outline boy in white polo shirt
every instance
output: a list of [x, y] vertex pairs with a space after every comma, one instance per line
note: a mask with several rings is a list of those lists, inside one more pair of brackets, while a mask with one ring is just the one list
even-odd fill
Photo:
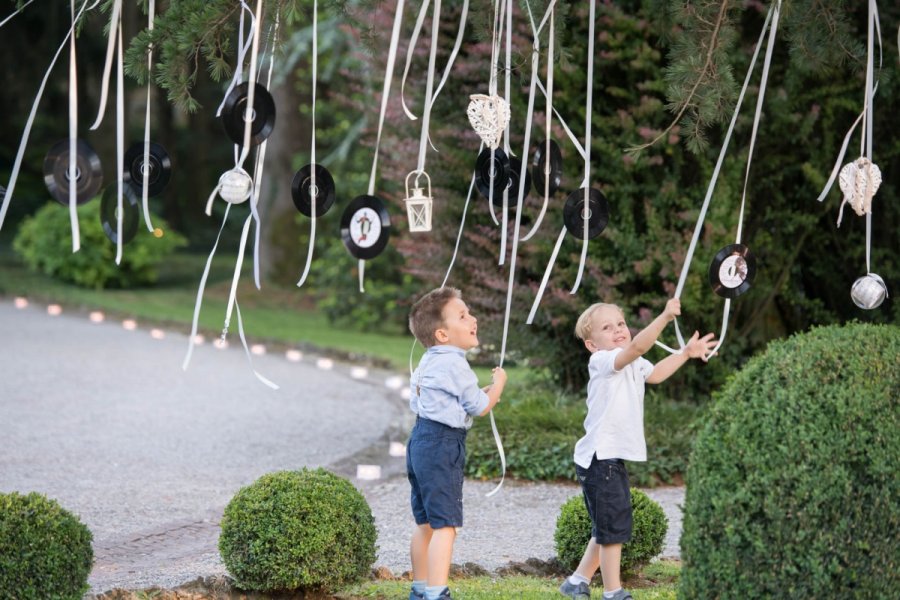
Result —
[[631, 539], [632, 523], [630, 488], [624, 461], [646, 461], [646, 447], [643, 428], [643, 411], [645, 383], [661, 383], [676, 371], [690, 358], [708, 359], [716, 344], [712, 332], [701, 338], [696, 331], [680, 354], [674, 354], [654, 365], [643, 357], [669, 322], [680, 314], [680, 299], [674, 298], [667, 302], [664, 312], [632, 339], [621, 309], [617, 305], [596, 303], [583, 312], [576, 323], [575, 333], [591, 353], [588, 365], [590, 377], [587, 397], [588, 413], [584, 423], [586, 434], [576, 444], [574, 458], [585, 501], [592, 523], [592, 535], [578, 568], [560, 587], [561, 594], [577, 600], [590, 599], [589, 584], [597, 569], [601, 570], [605, 600], [629, 600], [633, 597], [621, 587], [620, 564], [622, 544]]

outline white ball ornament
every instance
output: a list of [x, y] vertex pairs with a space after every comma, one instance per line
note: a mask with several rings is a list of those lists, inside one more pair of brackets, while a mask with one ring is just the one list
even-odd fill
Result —
[[858, 278], [851, 287], [851, 297], [853, 301], [858, 307], [866, 310], [870, 310], [876, 308], [881, 305], [888, 296], [887, 286], [883, 280], [878, 274], [870, 273], [865, 276]]
[[219, 194], [222, 199], [232, 204], [239, 204], [245, 202], [251, 195], [253, 191], [253, 181], [249, 174], [242, 168], [237, 167], [226, 172], [220, 177], [219, 184]]

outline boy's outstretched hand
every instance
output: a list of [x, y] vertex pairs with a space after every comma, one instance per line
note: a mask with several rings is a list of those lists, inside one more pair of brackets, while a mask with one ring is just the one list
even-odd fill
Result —
[[714, 355], [713, 350], [718, 342], [714, 337], [715, 333], [709, 333], [701, 338], [696, 330], [685, 346], [685, 352], [689, 358], [699, 358], [705, 362]]
[[663, 314], [667, 319], [667, 320], [671, 321], [681, 314], [681, 304], [679, 298], [672, 298], [667, 301]]

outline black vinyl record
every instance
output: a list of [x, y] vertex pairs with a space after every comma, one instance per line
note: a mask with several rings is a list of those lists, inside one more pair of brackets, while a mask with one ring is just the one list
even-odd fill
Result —
[[146, 175], [149, 196], [155, 196], [161, 193], [171, 178], [171, 160], [168, 153], [162, 145], [151, 141], [149, 145], [149, 160], [145, 169], [144, 162], [144, 142], [136, 142], [127, 149], [124, 155], [124, 166], [123, 179], [141, 195]]
[[[532, 156], [532, 160], [531, 164], [532, 168], [531, 174], [535, 189], [539, 196], [543, 196], [545, 191], [545, 169], [548, 167], [546, 157], [547, 141], [545, 140], [537, 144], [536, 148]], [[554, 140], [549, 140], [549, 187], [548, 189], [549, 195], [553, 195], [561, 187], [563, 168], [562, 164], [563, 160], [561, 151], [558, 145]]]
[[709, 273], [709, 281], [714, 292], [718, 295], [725, 298], [736, 298], [750, 289], [756, 273], [756, 259], [747, 246], [740, 244], [731, 244], [721, 249], [715, 256], [710, 266]]
[[[273, 131], [276, 117], [276, 110], [274, 100], [271, 95], [265, 87], [257, 83], [255, 87], [251, 125], [250, 145], [255, 146], [266, 140]], [[226, 99], [221, 113], [221, 117], [226, 133], [233, 143], [243, 145], [245, 124], [244, 116], [248, 98], [249, 88], [248, 83], [244, 82], [233, 89]]]
[[369, 195], [360, 195], [350, 202], [344, 211], [341, 218], [341, 233], [343, 242], [352, 256], [358, 259], [371, 259], [381, 253], [386, 246], [390, 236], [391, 225], [389, 214], [384, 203], [380, 198]]
[[[293, 178], [291, 186], [292, 199], [297, 210], [308, 217], [312, 216], [313, 195], [315, 197], [315, 217], [321, 217], [331, 208], [335, 201], [335, 185], [333, 177], [324, 166], [308, 164], [297, 171]], [[313, 165], [315, 169], [315, 189], [312, 188]]]
[[[590, 188], [588, 194], [588, 238], [592, 239], [600, 235], [607, 225], [609, 220], [609, 207], [608, 202], [604, 194], [595, 188]], [[584, 187], [569, 193], [564, 208], [564, 224], [569, 232], [578, 239], [584, 239]]]
[[[517, 208], [517, 196], [519, 188], [519, 175], [523, 172], [521, 160], [514, 157], [509, 159], [508, 176], [507, 188], [508, 190], [508, 206], [512, 208]], [[528, 169], [524, 169], [525, 183], [524, 185], [523, 200], [528, 197], [531, 189], [531, 177]], [[495, 193], [493, 201], [494, 206], [502, 208], [503, 202], [503, 195]]]
[[[101, 198], [100, 209], [100, 221], [104, 232], [111, 242], [116, 243], [118, 238], [117, 211], [117, 185], [110, 185], [105, 189]], [[133, 188], [128, 185], [123, 185], [123, 216], [122, 239], [123, 244], [129, 243], [136, 235], [139, 224], [139, 197]]]
[[494, 204], [498, 204], [497, 197], [500, 196], [500, 205], [502, 205], [502, 194], [509, 182], [509, 172], [510, 162], [505, 152], [500, 148], [493, 150], [493, 159], [491, 148], [485, 148], [479, 155], [476, 162], [475, 181], [477, 188], [484, 198], [490, 198], [491, 190], [491, 174], [494, 174], [493, 188]]
[[[79, 205], [88, 202], [98, 193], [102, 184], [102, 168], [99, 156], [86, 141], [79, 139], [76, 142], [76, 201]], [[45, 185], [53, 198], [64, 205], [69, 205], [69, 140], [65, 139], [58, 142], [51, 147], [44, 159], [43, 168]]]

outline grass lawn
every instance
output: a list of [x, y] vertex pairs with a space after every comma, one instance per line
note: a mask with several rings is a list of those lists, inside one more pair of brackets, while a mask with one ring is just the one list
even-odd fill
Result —
[[[562, 598], [557, 589], [561, 582], [560, 578], [543, 578], [523, 576], [485, 576], [471, 578], [451, 580], [450, 588], [454, 598], [465, 600], [530, 599], [547, 599]], [[645, 567], [641, 572], [625, 581], [625, 586], [633, 595], [635, 600], [674, 600], [676, 596], [676, 589], [681, 567], [679, 562], [672, 561], [659, 561]], [[410, 583], [406, 581], [385, 581], [370, 582], [348, 588], [335, 596], [344, 600], [365, 598], [382, 600], [404, 598], [408, 596]], [[600, 584], [597, 580], [593, 587], [593, 597], [601, 597]]]

